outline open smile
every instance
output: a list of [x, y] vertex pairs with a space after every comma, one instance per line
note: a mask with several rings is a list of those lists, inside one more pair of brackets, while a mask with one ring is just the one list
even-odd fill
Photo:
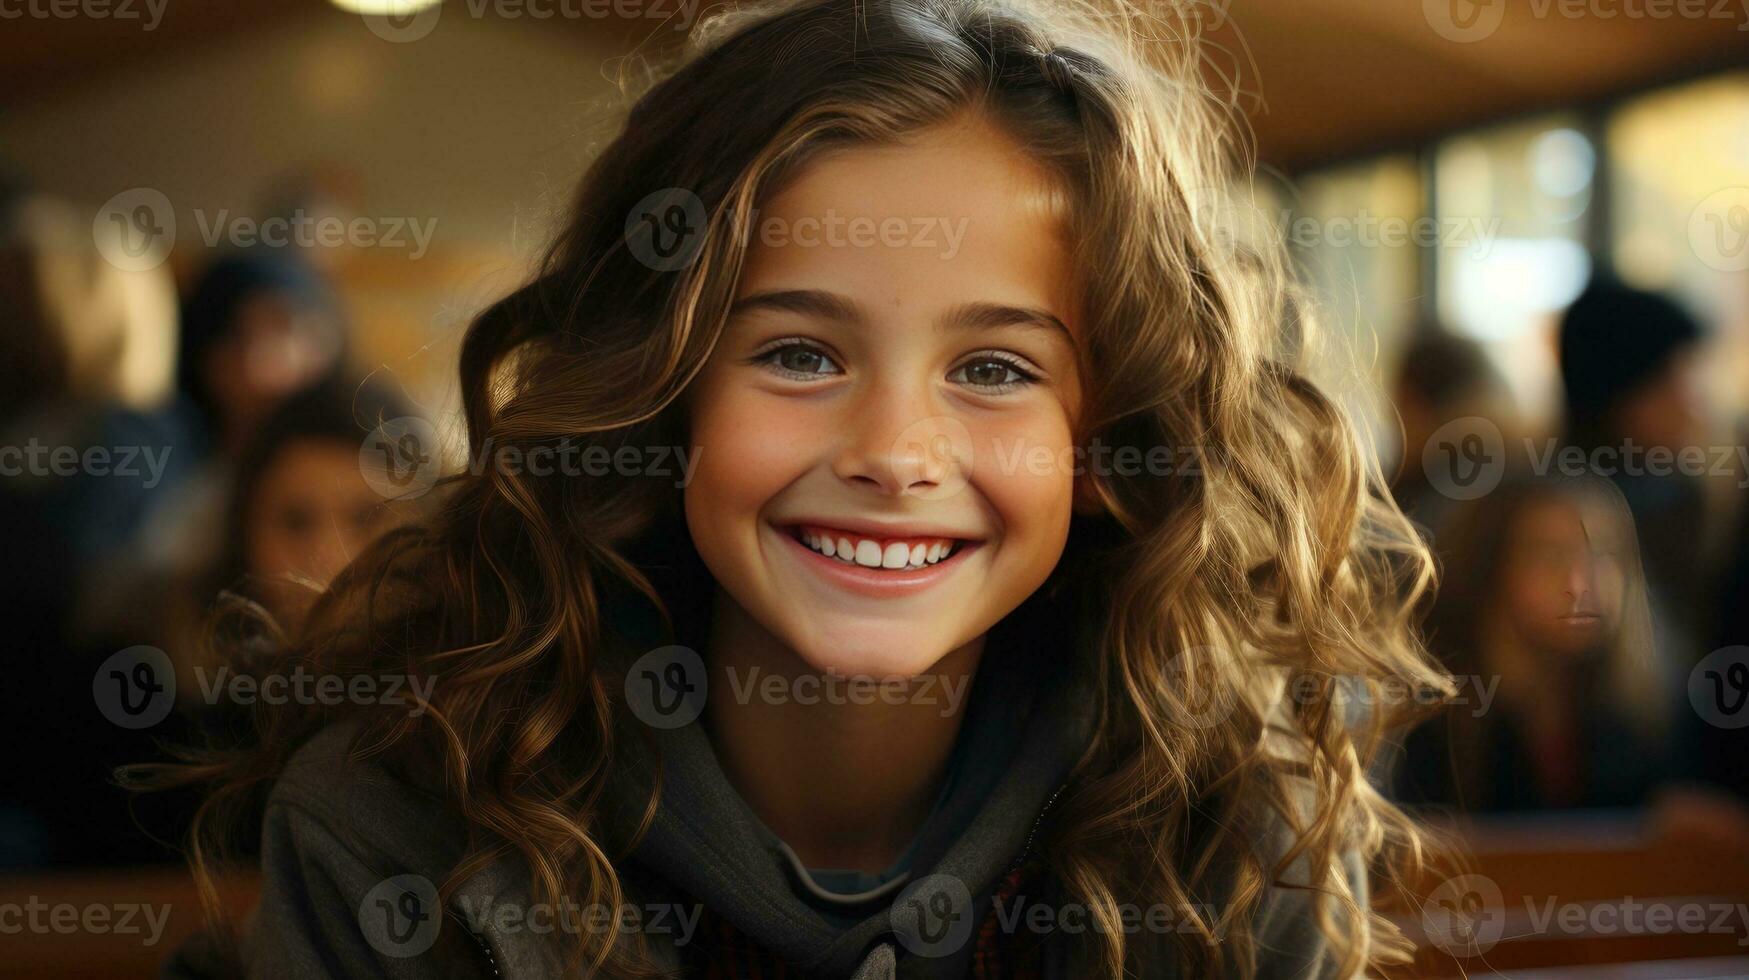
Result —
[[946, 577], [983, 543], [979, 540], [924, 533], [874, 534], [820, 524], [808, 523], [774, 526], [781, 536], [789, 541], [803, 563], [829, 581], [859, 593], [888, 596], [921, 590]]

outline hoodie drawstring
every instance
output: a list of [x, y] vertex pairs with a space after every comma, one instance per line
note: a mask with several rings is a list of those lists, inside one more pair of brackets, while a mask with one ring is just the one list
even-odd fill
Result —
[[882, 942], [871, 949], [853, 973], [850, 980], [896, 980], [896, 955], [892, 942]]

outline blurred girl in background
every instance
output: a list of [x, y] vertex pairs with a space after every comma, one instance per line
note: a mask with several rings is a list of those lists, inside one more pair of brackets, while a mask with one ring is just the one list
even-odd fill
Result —
[[225, 522], [225, 551], [199, 590], [209, 597], [228, 590], [263, 604], [286, 631], [296, 632], [308, 604], [348, 562], [372, 542], [388, 525], [393, 517], [385, 498], [370, 486], [361, 467], [361, 446], [377, 423], [413, 415], [411, 404], [380, 385], [328, 382], [292, 396], [270, 415], [240, 455]]
[[240, 454], [224, 520], [225, 553], [176, 595], [169, 648], [178, 662], [181, 705], [208, 726], [235, 723], [242, 714], [223, 702], [205, 704], [195, 668], [248, 675], [272, 666], [262, 658], [300, 630], [307, 609], [351, 560], [391, 526], [406, 509], [373, 489], [361, 465], [361, 447], [378, 423], [412, 416], [413, 409], [401, 396], [378, 384], [331, 381], [292, 395], [270, 414]]
[[1490, 494], [1462, 505], [1441, 540], [1447, 570], [1427, 625], [1430, 645], [1442, 658], [1468, 698], [1411, 736], [1400, 782], [1405, 799], [1454, 805], [1474, 811], [1637, 805], [1644, 802], [1671, 762], [1672, 683], [1659, 669], [1634, 525], [1620, 492], [1603, 478], [1514, 476]]

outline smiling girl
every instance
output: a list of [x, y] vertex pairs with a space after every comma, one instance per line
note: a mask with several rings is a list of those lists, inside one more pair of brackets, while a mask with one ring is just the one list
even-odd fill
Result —
[[[262, 902], [238, 950], [254, 972], [273, 975], [833, 977], [1350, 976], [1401, 951], [1401, 938], [1370, 909], [1371, 881], [1412, 872], [1420, 835], [1364, 778], [1381, 735], [1401, 720], [1380, 691], [1447, 687], [1409, 627], [1431, 567], [1339, 410], [1303, 377], [1295, 352], [1309, 348], [1272, 250], [1239, 248], [1215, 221], [1234, 176], [1226, 112], [1199, 81], [1194, 10], [1153, 17], [957, 0], [825, 0], [725, 15], [698, 28], [696, 52], [642, 98], [593, 166], [538, 278], [479, 317], [461, 354], [469, 436], [475, 455], [596, 447], [615, 465], [597, 473], [496, 465], [451, 480], [438, 517], [390, 536], [335, 581], [285, 662], [320, 676], [414, 675], [433, 692], [420, 704], [260, 705], [255, 741], [180, 771], [218, 784], [196, 838], [197, 868], [262, 804]], [[643, 464], [677, 449], [696, 464], [682, 481]]]

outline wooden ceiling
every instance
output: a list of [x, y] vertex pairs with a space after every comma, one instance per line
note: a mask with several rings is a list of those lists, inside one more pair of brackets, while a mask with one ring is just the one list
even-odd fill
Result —
[[[1218, 46], [1217, 63], [1239, 74], [1243, 90], [1259, 97], [1248, 102], [1263, 158], [1286, 168], [1406, 143], [1459, 126], [1545, 107], [1600, 99], [1655, 83], [1749, 62], [1749, 0], [1214, 0], [1218, 14], [1210, 37]], [[271, 31], [293, 18], [335, 15], [324, 0], [153, 0], [163, 15], [154, 31], [141, 30], [142, 20], [28, 17], [0, 21], [0, 111], [39, 103], [72, 86], [100, 86], [153, 59], [173, 58], [241, 32]], [[579, 34], [611, 30], [610, 21], [524, 21], [534, 31], [564, 23]], [[110, 10], [128, 7], [147, 18], [149, 0], [108, 0]], [[1702, 11], [1705, 16], [1651, 18], [1649, 12]], [[1594, 12], [1577, 18], [1562, 15], [1577, 4]], [[632, 37], [623, 30], [608, 43], [629, 46]], [[1480, 39], [1459, 41], [1465, 23]], [[51, 0], [32, 0], [47, 10]]]

